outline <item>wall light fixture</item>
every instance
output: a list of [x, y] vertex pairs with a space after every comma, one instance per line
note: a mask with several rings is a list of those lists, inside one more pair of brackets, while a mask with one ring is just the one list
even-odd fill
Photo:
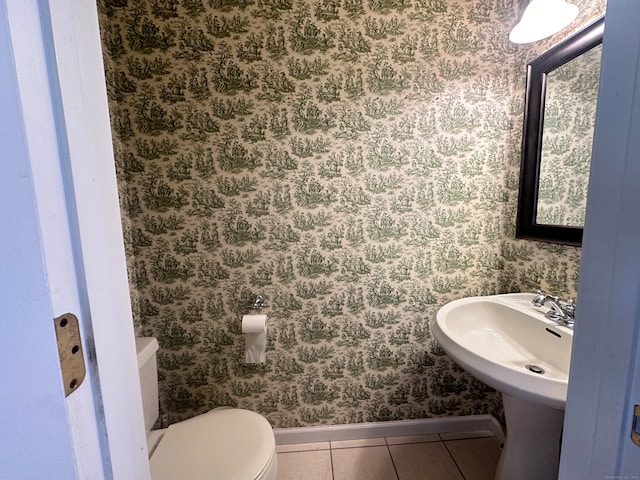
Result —
[[521, 44], [533, 42], [543, 39], [565, 28], [577, 17], [579, 10], [577, 6], [569, 3], [565, 0], [532, 0], [525, 10], [520, 21], [512, 30], [509, 35], [510, 41], [517, 44]]

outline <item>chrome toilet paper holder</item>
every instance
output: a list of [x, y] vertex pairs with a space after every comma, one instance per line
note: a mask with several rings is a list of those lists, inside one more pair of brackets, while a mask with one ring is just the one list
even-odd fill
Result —
[[264, 308], [267, 307], [267, 303], [262, 295], [256, 295], [256, 296], [252, 303], [248, 305], [243, 309], [238, 317], [241, 322], [244, 314], [256, 314], [256, 311], [259, 311]]
[[251, 307], [251, 308], [255, 309], [259, 309], [263, 308], [267, 306], [264, 297], [261, 295], [256, 295], [256, 297]]

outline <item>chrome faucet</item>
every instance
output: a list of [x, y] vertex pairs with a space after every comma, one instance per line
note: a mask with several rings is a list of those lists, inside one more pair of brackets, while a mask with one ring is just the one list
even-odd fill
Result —
[[545, 292], [539, 290], [531, 303], [538, 308], [547, 305], [551, 308], [545, 313], [545, 317], [569, 327], [573, 326], [575, 322], [575, 315], [576, 305], [573, 299], [562, 301], [559, 297], [551, 295]]

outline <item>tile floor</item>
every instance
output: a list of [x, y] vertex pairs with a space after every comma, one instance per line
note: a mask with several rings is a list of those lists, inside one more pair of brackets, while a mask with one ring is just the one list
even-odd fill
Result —
[[488, 431], [459, 434], [436, 434], [416, 436], [393, 437], [285, 445], [278, 445], [278, 473], [277, 480], [493, 480], [500, 453], [499, 441]]

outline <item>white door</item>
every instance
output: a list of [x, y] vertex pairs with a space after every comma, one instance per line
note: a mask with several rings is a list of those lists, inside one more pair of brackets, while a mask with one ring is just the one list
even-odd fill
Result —
[[[149, 479], [149, 474], [125, 264], [95, 1], [91, 0], [9, 0], [0, 2], [0, 216], [1, 223], [0, 312], [0, 479]], [[52, 318], [69, 311], [80, 317], [88, 374], [79, 389], [64, 399]]]
[[600, 85], [579, 290], [578, 307], [560, 472], [560, 479], [640, 479], [640, 448], [631, 441], [632, 414], [635, 404], [640, 404], [640, 96], [640, 5], [637, 0], [618, 0], [607, 2]]
[[10, 54], [6, 12], [0, 5], [0, 144], [2, 152], [0, 182], [0, 218], [2, 229], [0, 236], [0, 344], [0, 395], [2, 406], [0, 412], [0, 478], [44, 478], [45, 472], [56, 472], [55, 478], [75, 478], [75, 466], [59, 369], [53, 324], [50, 320], [53, 316], [39, 238], [39, 227], [24, 134], [19, 121], [21, 114], [15, 74]]

